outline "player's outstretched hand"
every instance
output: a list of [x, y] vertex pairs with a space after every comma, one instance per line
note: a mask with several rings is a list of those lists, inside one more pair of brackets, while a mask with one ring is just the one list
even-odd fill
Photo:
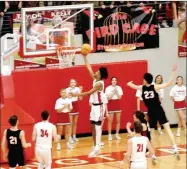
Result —
[[70, 97], [77, 97], [79, 95], [76, 93], [69, 92]]
[[175, 63], [172, 68], [172, 71], [176, 71], [177, 67], [177, 65]]
[[129, 121], [126, 125], [126, 128], [130, 128], [131, 127], [131, 123]]
[[83, 89], [83, 86], [79, 86], [79, 88], [82, 92]]
[[127, 84], [127, 86], [130, 86], [133, 82], [134, 81], [129, 81]]
[[27, 143], [27, 146], [28, 148], [31, 147], [31, 143]]

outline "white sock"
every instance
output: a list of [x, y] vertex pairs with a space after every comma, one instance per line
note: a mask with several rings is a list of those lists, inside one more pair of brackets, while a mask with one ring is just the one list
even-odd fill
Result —
[[76, 138], [76, 135], [74, 133], [73, 138]]
[[177, 149], [177, 147], [175, 143], [173, 146], [173, 149]]
[[45, 169], [51, 169], [51, 164], [47, 164], [46, 166], [45, 164]]
[[95, 125], [96, 135], [96, 145], [100, 145], [101, 141], [101, 137], [102, 133], [101, 125]]
[[43, 169], [44, 167], [43, 163], [39, 163], [38, 169]]
[[161, 131], [161, 127], [158, 127], [158, 131]]
[[9, 169], [16, 169], [11, 167], [10, 167]]
[[182, 128], [178, 128], [177, 131], [177, 133], [180, 133], [181, 129]]

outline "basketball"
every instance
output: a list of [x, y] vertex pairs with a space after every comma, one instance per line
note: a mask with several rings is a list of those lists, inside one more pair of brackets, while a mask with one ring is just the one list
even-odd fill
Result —
[[88, 44], [83, 44], [81, 48], [81, 54], [85, 56], [89, 54], [91, 51], [91, 46]]

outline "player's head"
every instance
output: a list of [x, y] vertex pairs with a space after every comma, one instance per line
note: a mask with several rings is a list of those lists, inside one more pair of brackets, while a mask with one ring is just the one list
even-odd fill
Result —
[[176, 79], [176, 84], [180, 86], [183, 85], [183, 77], [182, 76], [178, 76]]
[[95, 77], [97, 80], [101, 80], [109, 78], [108, 77], [108, 72], [106, 68], [104, 67], [100, 67], [98, 71], [96, 72], [95, 73]]
[[143, 79], [144, 77], [144, 84], [151, 84], [153, 82], [153, 78], [152, 74], [148, 73], [145, 73]]
[[69, 86], [73, 88], [76, 87], [77, 83], [75, 79], [71, 79], [70, 82]]
[[9, 122], [12, 127], [14, 127], [18, 125], [18, 117], [16, 115], [12, 115], [9, 119]]
[[134, 122], [138, 121], [142, 123], [146, 123], [145, 116], [143, 112], [141, 111], [136, 111], [134, 114], [133, 119], [134, 117]]
[[134, 127], [135, 133], [140, 134], [141, 134], [142, 130], [143, 132], [143, 127], [141, 123], [142, 122], [138, 122], [138, 121], [134, 123]]
[[65, 89], [61, 89], [60, 91], [60, 95], [62, 98], [66, 98], [67, 96], [66, 90]]
[[155, 84], [162, 84], [163, 83], [163, 79], [162, 75], [157, 75], [155, 78]]
[[49, 119], [49, 112], [46, 110], [44, 110], [41, 114], [41, 116], [44, 122], [45, 121]]
[[112, 77], [111, 80], [111, 84], [112, 86], [116, 86], [117, 84], [117, 78], [116, 77]]

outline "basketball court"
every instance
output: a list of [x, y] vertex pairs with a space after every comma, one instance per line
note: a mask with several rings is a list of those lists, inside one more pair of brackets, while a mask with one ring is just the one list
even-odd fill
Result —
[[[14, 30], [17, 32], [13, 34], [7, 34], [1, 38], [1, 69], [3, 77], [2, 86], [3, 93], [1, 106], [2, 112], [7, 113], [1, 120], [6, 121], [10, 112], [20, 112], [20, 116], [27, 114], [34, 121], [40, 120], [40, 112], [44, 109], [48, 109], [51, 114], [54, 113], [54, 102], [61, 88], [68, 86], [68, 82], [71, 78], [75, 78], [79, 84], [83, 85], [84, 90], [89, 89], [92, 83], [87, 74], [86, 68], [80, 65], [73, 67], [78, 56], [80, 56], [81, 48], [82, 44], [90, 44], [92, 54], [97, 50], [96, 41], [96, 33], [99, 34], [97, 29], [94, 30], [94, 24], [95, 20], [104, 17], [94, 9], [93, 4], [83, 4], [79, 5], [57, 6], [47, 7], [25, 8], [21, 9], [21, 14], [15, 14], [14, 21]], [[101, 149], [100, 153], [95, 158], [87, 158], [93, 144], [92, 137], [83, 137], [79, 138], [79, 142], [75, 143], [75, 149], [69, 150], [65, 148], [65, 141], [61, 139], [61, 151], [56, 151], [56, 144], [53, 143], [52, 155], [53, 159], [52, 166], [53, 169], [116, 169], [120, 168], [120, 161], [122, 160], [127, 149], [127, 142], [128, 138], [126, 133], [121, 133], [122, 140], [118, 140], [108, 141], [108, 135], [102, 135], [102, 140], [105, 144]], [[132, 77], [136, 78], [138, 83], [142, 83], [142, 77], [143, 73], [148, 71], [149, 63], [145, 60], [136, 60], [138, 61], [118, 62], [93, 65], [95, 70], [102, 65], [106, 65], [112, 74], [119, 76], [119, 81], [125, 89], [126, 94], [129, 98], [123, 98], [124, 108], [128, 109], [122, 120], [121, 128], [125, 128], [127, 122], [132, 121], [133, 113], [135, 106], [135, 95], [133, 91], [128, 91], [124, 83]], [[181, 131], [181, 137], [176, 137], [176, 128], [172, 129], [178, 146], [181, 158], [180, 161], [175, 160], [170, 142], [165, 131], [163, 129], [164, 135], [159, 135], [156, 131], [156, 154], [158, 162], [156, 166], [152, 165], [150, 156], [148, 159], [148, 169], [186, 169], [186, 135]], [[88, 99], [84, 99], [80, 109], [83, 113], [84, 117], [80, 117], [79, 130], [80, 134], [90, 133], [89, 122], [89, 114], [90, 108], [88, 105]], [[28, 161], [28, 169], [34, 169], [38, 167], [38, 163], [34, 158]], [[26, 123], [21, 123], [21, 127], [26, 127], [28, 137], [31, 141], [31, 135], [30, 130], [32, 130], [33, 124], [29, 124], [29, 130]], [[137, 34], [135, 33], [127, 36], [126, 39], [134, 44]], [[8, 164], [0, 164], [0, 169], [8, 169]], [[33, 157], [34, 147], [34, 143], [32, 143], [32, 148], [29, 152]], [[36, 68], [41, 66], [42, 70], [28, 70], [31, 68]], [[117, 51], [112, 49], [106, 49], [104, 52]], [[136, 46], [128, 47], [128, 50], [134, 50]], [[106, 37], [104, 41], [109, 41], [113, 38]], [[2, 130], [8, 126], [6, 122], [1, 129]], [[121, 168], [128, 168], [127, 164], [123, 164]], [[121, 23], [128, 24], [128, 20], [126, 20]], [[130, 75], [124, 75], [123, 72], [128, 72]], [[107, 130], [106, 123], [103, 131]], [[106, 19], [107, 24], [112, 21]], [[154, 11], [152, 11], [151, 18], [154, 15]], [[119, 11], [120, 17], [124, 17]], [[84, 22], [77, 22], [80, 20], [84, 20]], [[23, 84], [22, 79], [26, 79]], [[87, 105], [86, 109], [83, 105]], [[132, 26], [135, 23], [131, 22]], [[126, 48], [121, 51], [126, 51]], [[132, 67], [137, 69], [132, 70]], [[82, 24], [85, 24], [83, 28]]]
[[[55, 151], [56, 145], [54, 145], [52, 155], [53, 153], [53, 159], [52, 168], [57, 169], [65, 168], [70, 169], [85, 169], [89, 168], [94, 169], [115, 169], [119, 168], [119, 162], [123, 159], [125, 151], [127, 147], [126, 142], [127, 144], [127, 134], [121, 134], [122, 140], [118, 141], [114, 140], [108, 143], [107, 136], [102, 136], [102, 140], [105, 144], [105, 146], [101, 148], [101, 152], [94, 158], [87, 158], [90, 151], [90, 147], [92, 146], [92, 138], [88, 137], [82, 138], [81, 137], [79, 142], [75, 144], [76, 148], [73, 150], [68, 150], [65, 148], [65, 144], [64, 140], [61, 141], [62, 149], [61, 151]], [[157, 134], [158, 136], [156, 142], [156, 154], [158, 158], [158, 164], [155, 166], [152, 165], [150, 158], [148, 160], [148, 169], [162, 169], [166, 168], [171, 169], [186, 169], [186, 139], [184, 135], [177, 139], [177, 144], [179, 145], [179, 149], [181, 157], [181, 161], [176, 161], [172, 154], [171, 146], [167, 146], [170, 144], [167, 138], [166, 134], [161, 136]], [[33, 160], [28, 162], [28, 169], [33, 169], [37, 168], [37, 162]], [[2, 165], [0, 169], [6, 169], [8, 165]], [[123, 165], [122, 168], [127, 168], [127, 165]], [[175, 129], [171, 130], [176, 133]]]

